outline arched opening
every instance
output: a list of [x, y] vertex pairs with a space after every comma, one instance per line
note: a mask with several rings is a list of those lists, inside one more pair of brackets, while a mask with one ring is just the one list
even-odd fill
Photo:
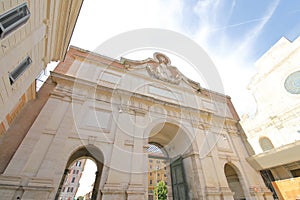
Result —
[[[99, 196], [101, 200], [101, 195], [98, 190], [100, 183], [103, 166], [103, 162], [104, 160], [102, 152], [94, 146], [90, 145], [89, 146], [83, 147], [79, 149], [71, 155], [68, 161], [57, 192], [54, 200], [71, 200], [75, 199], [76, 194], [81, 191], [80, 188], [81, 188], [79, 183], [83, 184], [83, 187], [88, 187], [86, 194], [80, 194], [81, 197], [77, 199], [82, 199], [85, 195], [87, 199], [96, 200]], [[85, 170], [88, 172], [88, 176], [92, 179], [91, 183], [89, 182], [81, 183], [82, 174], [85, 168], [89, 168]]]
[[227, 163], [226, 165], [225, 163], [224, 170], [225, 174], [229, 187], [234, 194], [234, 200], [244, 200], [246, 199], [243, 191], [242, 185], [240, 181], [239, 177], [236, 170], [235, 170], [233, 166]]
[[[172, 123], [167, 122], [165, 123], [158, 124], [152, 128], [148, 139], [149, 147], [147, 150], [149, 154], [148, 155], [148, 178], [149, 194], [153, 193], [152, 190], [159, 179], [159, 178], [163, 180], [167, 183], [168, 193], [168, 199], [172, 200], [185, 200], [189, 199], [188, 192], [188, 186], [186, 178], [186, 172], [184, 168], [183, 160], [182, 155], [186, 154], [186, 153], [191, 151], [191, 141], [189, 137], [185, 131], [177, 125]], [[162, 165], [154, 165], [153, 162], [162, 162]], [[165, 177], [161, 177], [161, 173], [163, 173]], [[157, 177], [155, 176], [159, 173], [159, 177]], [[162, 166], [164, 170], [160, 170]], [[152, 199], [150, 195], [148, 199]], [[152, 178], [152, 185], [151, 182], [151, 176]], [[156, 167], [160, 169], [154, 168]]]
[[259, 143], [261, 147], [264, 152], [270, 150], [274, 148], [274, 147], [270, 139], [266, 137], [262, 137], [259, 139]]
[[96, 163], [92, 160], [88, 158], [81, 158], [78, 160], [74, 161], [68, 169], [68, 172], [64, 180], [61, 191], [58, 198], [60, 200], [87, 199], [91, 199], [93, 190], [93, 187], [95, 183], [95, 180], [97, 169]]
[[154, 196], [154, 189], [157, 183], [161, 181], [165, 182], [166, 186], [167, 184], [168, 191], [171, 195], [171, 180], [170, 173], [169, 158], [167, 152], [159, 145], [154, 143], [150, 143], [148, 149], [147, 147], [148, 159], [148, 199], [151, 200], [156, 199]]

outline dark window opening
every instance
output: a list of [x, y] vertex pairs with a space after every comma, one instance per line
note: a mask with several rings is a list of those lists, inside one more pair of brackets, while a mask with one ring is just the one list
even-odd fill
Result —
[[294, 178], [299, 177], [300, 177], [300, 169], [294, 169], [296, 170], [291, 170], [291, 172]]
[[31, 58], [28, 55], [14, 70], [9, 73], [9, 78], [11, 86], [24, 72], [31, 64], [32, 62]]
[[271, 192], [272, 192], [273, 196], [274, 199], [278, 199], [278, 197], [276, 193], [274, 188], [273, 187], [272, 182], [275, 181], [275, 180], [270, 170], [264, 170], [260, 171], [262, 177], [265, 183], [265, 184]]
[[17, 7], [12, 9], [5, 13], [1, 15], [0, 16], [0, 38], [2, 39], [10, 33], [15, 30], [19, 27], [27, 22], [30, 16], [30, 12], [28, 8], [27, 3], [23, 3]]

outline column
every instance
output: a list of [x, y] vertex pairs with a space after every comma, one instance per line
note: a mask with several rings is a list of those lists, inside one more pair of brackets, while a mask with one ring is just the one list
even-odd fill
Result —
[[128, 200], [135, 200], [146, 199], [149, 197], [146, 197], [147, 193], [147, 185], [145, 185], [145, 178], [148, 178], [147, 168], [148, 160], [147, 156], [148, 156], [144, 151], [144, 145], [148, 143], [148, 138], [144, 138], [143, 134], [145, 130], [140, 126], [142, 125], [144, 120], [144, 115], [141, 113], [137, 113], [136, 111], [135, 116], [135, 128], [133, 138], [133, 148], [131, 164], [131, 174], [129, 186], [127, 190]]

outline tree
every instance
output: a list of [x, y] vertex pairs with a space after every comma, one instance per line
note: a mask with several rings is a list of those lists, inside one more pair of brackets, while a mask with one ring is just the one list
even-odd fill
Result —
[[164, 181], [159, 181], [161, 182], [158, 182], [154, 189], [154, 196], [156, 200], [166, 200], [167, 198], [167, 194], [168, 192], [167, 187]]

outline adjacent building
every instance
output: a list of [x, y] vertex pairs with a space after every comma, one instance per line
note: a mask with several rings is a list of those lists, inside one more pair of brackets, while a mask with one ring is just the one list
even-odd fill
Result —
[[167, 186], [170, 197], [172, 193], [170, 182], [171, 184], [170, 169], [167, 154], [162, 151], [159, 147], [153, 144], [149, 144], [149, 146], [147, 150], [148, 154], [148, 198], [149, 200], [156, 199], [152, 196], [154, 196], [154, 189], [158, 182], [163, 181]]
[[248, 160], [256, 170], [260, 170], [264, 179], [271, 190], [273, 190], [275, 198], [288, 199], [295, 199], [300, 193], [299, 186], [300, 182], [300, 159], [299, 155], [300, 149], [300, 59], [300, 37], [292, 42], [283, 37], [261, 57], [256, 63], [259, 72], [253, 77], [249, 85], [249, 88], [253, 94], [257, 104], [257, 110], [253, 117], [244, 116], [241, 123], [244, 129], [247, 134], [248, 140], [255, 152]]
[[84, 159], [80, 159], [82, 160], [77, 160], [68, 170], [68, 174], [65, 179], [59, 195], [59, 200], [74, 200], [75, 197], [78, 189], [80, 187], [80, 183], [79, 182], [83, 171], [85, 166], [86, 160]]
[[[0, 3], [0, 97], [0, 138], [1, 142], [0, 153], [0, 173], [2, 173], [19, 145], [25, 136], [40, 110], [45, 101], [42, 97], [37, 99], [38, 103], [34, 108], [26, 103], [37, 98], [36, 93], [36, 79], [49, 62], [63, 60], [66, 53], [73, 30], [82, 4], [82, 0], [53, 0], [49, 1], [31, 0], [2, 0]], [[28, 121], [19, 122], [23, 116]], [[19, 115], [22, 110], [27, 114]], [[27, 105], [27, 108], [23, 108]]]

